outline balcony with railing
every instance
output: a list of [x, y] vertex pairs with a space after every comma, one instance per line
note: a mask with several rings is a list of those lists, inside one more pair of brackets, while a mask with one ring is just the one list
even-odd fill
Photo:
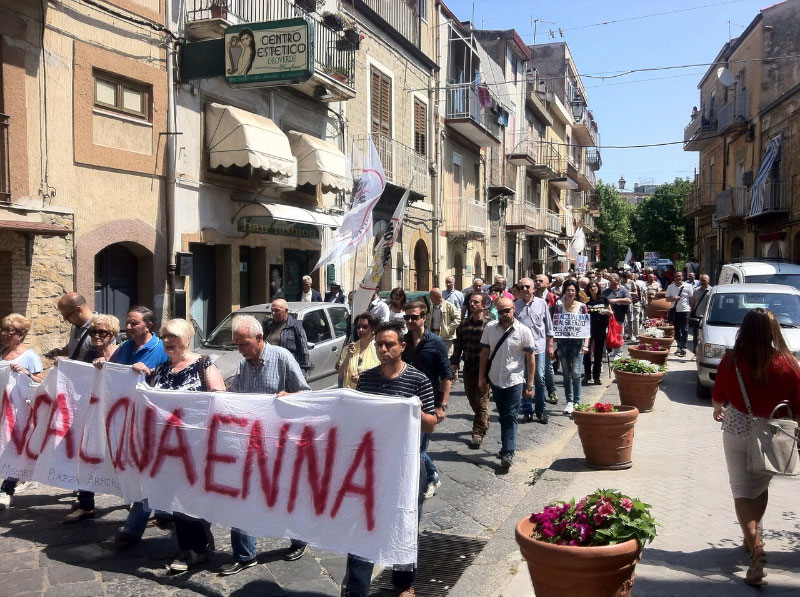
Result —
[[567, 237], [572, 238], [575, 232], [576, 228], [575, 224], [575, 220], [572, 213], [562, 213], [558, 215], [560, 216], [561, 233], [565, 234]]
[[6, 114], [0, 113], [0, 203], [6, 203], [11, 201], [10, 162], [9, 125], [10, 117]]
[[717, 133], [729, 135], [737, 133], [741, 135], [747, 128], [747, 93], [744, 89], [735, 94], [733, 98], [720, 108], [717, 125]]
[[601, 157], [600, 150], [595, 147], [593, 148], [586, 148], [586, 163], [594, 172], [600, 169], [602, 165], [602, 161]]
[[596, 177], [595, 172], [590, 163], [590, 149], [586, 149], [578, 170], [578, 178], [577, 180], [580, 190], [585, 191], [592, 191], [596, 186]]
[[[308, 81], [293, 85], [295, 89], [324, 102], [345, 101], [355, 97], [355, 60], [357, 44], [348, 40], [342, 32], [333, 30], [322, 22], [319, 17], [309, 13], [295, 3], [285, 0], [186, 0], [186, 35], [190, 41], [209, 40], [219, 40], [221, 44], [224, 32], [230, 25], [265, 22], [302, 17], [313, 26], [314, 73]], [[219, 48], [220, 53], [224, 52], [224, 45]]]
[[595, 219], [593, 215], [586, 209], [581, 211], [581, 216], [580, 214], [579, 224], [583, 227], [586, 234], [588, 234], [596, 231]]
[[[413, 148], [405, 145], [396, 140], [381, 134], [375, 134], [372, 138], [386, 175], [387, 182], [403, 188], [410, 188], [412, 192], [422, 196], [427, 196], [430, 192], [430, 177], [426, 157], [415, 152]], [[352, 155], [368, 156], [370, 135], [352, 136]]]
[[485, 203], [476, 202], [471, 198], [450, 198], [445, 201], [444, 226], [448, 235], [486, 236], [488, 229], [487, 207]]
[[445, 124], [466, 138], [479, 147], [491, 147], [500, 145], [502, 133], [496, 117], [489, 109], [482, 106], [480, 99], [473, 83], [449, 84], [446, 90], [446, 103]]
[[552, 126], [553, 120], [547, 106], [548, 96], [552, 97], [552, 93], [548, 89], [546, 82], [539, 78], [538, 74], [534, 69], [534, 75], [527, 80], [526, 89], [526, 105], [536, 116], [541, 122], [547, 126]]
[[684, 128], [684, 151], [698, 151], [705, 148], [717, 135], [717, 115], [713, 115], [707, 116], [701, 112], [698, 112], [693, 115], [691, 122]]
[[706, 185], [700, 184], [696, 178], [694, 189], [683, 198], [683, 214], [685, 217], [692, 216], [698, 216], [704, 213], [712, 213], [716, 207], [716, 196], [710, 192]]
[[541, 208], [530, 202], [521, 200], [509, 202], [506, 212], [506, 226], [507, 230], [523, 230], [534, 235], [548, 235], [557, 236], [561, 228], [561, 223], [559, 215], [545, 208]]
[[784, 214], [790, 210], [790, 186], [783, 181], [775, 180], [764, 183], [763, 204], [761, 210], [750, 216], [756, 196], [751, 189], [751, 198], [749, 208], [746, 217], [751, 219], [769, 215]]
[[730, 187], [717, 195], [716, 204], [716, 213], [717, 219], [721, 221], [739, 219], [749, 215], [750, 201], [750, 190], [746, 187]]
[[595, 146], [599, 144], [597, 137], [598, 129], [597, 124], [591, 111], [586, 108], [583, 112], [582, 117], [573, 124], [572, 128], [576, 143], [585, 146]]
[[365, 7], [380, 18], [415, 46], [420, 48], [422, 20], [419, 14], [416, 2], [412, 2], [400, 0], [351, 0], [354, 6], [361, 9]]

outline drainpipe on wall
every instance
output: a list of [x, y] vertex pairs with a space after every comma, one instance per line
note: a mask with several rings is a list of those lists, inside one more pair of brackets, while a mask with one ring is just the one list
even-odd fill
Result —
[[[434, 135], [428, 135], [428, 155], [434, 155], [434, 161], [428, 164], [429, 168], [431, 182], [430, 189], [432, 200], [432, 250], [433, 256], [432, 263], [433, 267], [432, 276], [432, 287], [439, 287], [440, 257], [440, 232], [441, 210], [440, 202], [441, 198], [438, 192], [438, 186], [439, 171], [438, 164], [438, 136], [435, 131], [439, 128], [435, 123], [438, 119], [435, 115], [437, 111], [431, 108], [430, 112], [434, 120]], [[433, 108], [435, 99], [434, 94], [435, 78], [432, 86], [429, 80], [428, 99], [429, 106]]]
[[[175, 145], [176, 141], [175, 112], [174, 61], [174, 54], [173, 41], [168, 39], [166, 45], [167, 89], [168, 93], [167, 118], [167, 129], [165, 149], [166, 169], [166, 220], [168, 261], [164, 305], [164, 311], [170, 318], [174, 317], [175, 309], [175, 299], [174, 295], [176, 283], [175, 276], [176, 270], [175, 253], [176, 223], [175, 200], [176, 182]], [[180, 280], [181, 287], [184, 282]]]

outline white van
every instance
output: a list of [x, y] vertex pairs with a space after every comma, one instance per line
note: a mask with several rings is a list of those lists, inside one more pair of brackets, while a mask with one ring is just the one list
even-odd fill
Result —
[[709, 398], [714, 384], [718, 367], [725, 354], [733, 349], [739, 327], [746, 313], [752, 308], [761, 307], [770, 310], [779, 321], [786, 344], [796, 357], [800, 357], [800, 290], [792, 286], [775, 284], [729, 284], [712, 287], [704, 312], [697, 314], [701, 319], [696, 350], [696, 365], [697, 369], [696, 390], [698, 398]]
[[768, 284], [786, 284], [800, 289], [800, 265], [776, 261], [763, 260], [765, 261], [745, 261], [727, 264], [723, 266], [717, 284], [763, 283]]

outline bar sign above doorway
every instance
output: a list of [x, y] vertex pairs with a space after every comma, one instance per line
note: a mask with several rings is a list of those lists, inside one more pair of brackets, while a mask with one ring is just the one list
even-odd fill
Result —
[[241, 232], [272, 235], [277, 235], [297, 238], [320, 239], [320, 234], [319, 229], [315, 225], [293, 222], [282, 220], [277, 220], [269, 216], [243, 216], [238, 221], [238, 231]]

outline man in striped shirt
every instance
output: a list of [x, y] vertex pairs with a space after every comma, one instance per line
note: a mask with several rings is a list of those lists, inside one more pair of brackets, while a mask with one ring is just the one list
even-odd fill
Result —
[[[434, 403], [434, 395], [432, 386], [425, 374], [403, 361], [402, 356], [405, 345], [402, 332], [402, 324], [397, 321], [381, 323], [376, 329], [375, 346], [381, 365], [362, 373], [359, 378], [357, 389], [362, 392], [380, 395], [418, 397], [421, 404], [421, 431], [427, 433], [433, 432], [438, 419]], [[369, 593], [373, 563], [357, 556], [349, 555], [343, 585], [342, 596], [347, 597], [367, 597]], [[394, 567], [392, 581], [398, 595], [405, 597], [413, 596], [416, 565]], [[418, 501], [418, 516], [421, 516], [426, 480], [425, 466], [421, 459]]]

